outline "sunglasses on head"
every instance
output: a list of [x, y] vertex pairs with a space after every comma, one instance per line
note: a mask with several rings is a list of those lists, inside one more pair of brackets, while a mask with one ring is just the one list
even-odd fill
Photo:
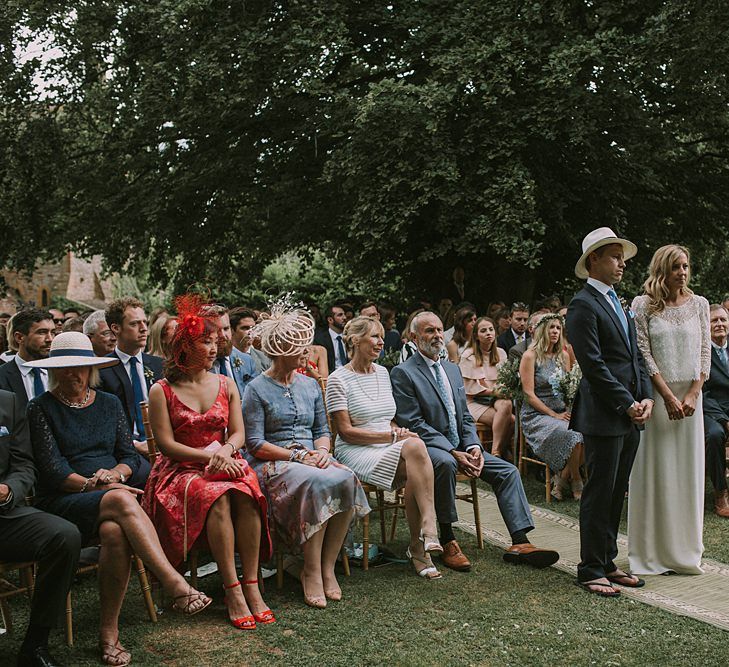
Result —
[[529, 306], [526, 304], [522, 302], [516, 302], [512, 304], [511, 308], [512, 312], [515, 311], [529, 311]]

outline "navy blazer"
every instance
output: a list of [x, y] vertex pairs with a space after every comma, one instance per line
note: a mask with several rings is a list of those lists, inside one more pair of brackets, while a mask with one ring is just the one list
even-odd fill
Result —
[[711, 365], [709, 378], [705, 382], [702, 389], [703, 395], [703, 408], [704, 416], [715, 420], [723, 426], [729, 421], [729, 371], [721, 361], [716, 350], [712, 344], [711, 351]]
[[327, 327], [322, 329], [317, 329], [314, 336], [313, 343], [325, 347], [327, 353], [327, 357], [329, 373], [333, 373], [336, 367], [336, 357], [333, 342]]
[[[444, 434], [448, 432], [448, 415], [446, 405], [439, 392], [433, 374], [420, 353], [415, 353], [406, 361], [392, 368], [390, 377], [397, 408], [395, 418], [396, 422], [402, 427], [406, 427], [418, 434], [428, 447], [434, 447], [448, 451], [456, 449]], [[441, 363], [449, 380], [453, 394], [460, 442], [457, 449], [464, 451], [474, 445], [481, 446], [473, 420], [466, 404], [466, 397], [462, 375], [458, 366], [444, 359]]]
[[[0, 483], [7, 485], [12, 491], [12, 500], [6, 505], [0, 506], [0, 519], [12, 509], [23, 508], [13, 513], [15, 518], [24, 514], [35, 512], [30, 508], [26, 509], [26, 496], [30, 495], [35, 481], [35, 470], [27, 420], [25, 414], [25, 406], [21, 406], [21, 396], [5, 391], [0, 391], [0, 441]], [[22, 396], [27, 404], [27, 398], [23, 390]]]
[[[517, 344], [515, 336], [511, 328], [510, 328], [502, 334], [497, 338], [497, 346], [503, 349], [508, 353], [512, 347], [513, 347]], [[531, 339], [529, 335], [530, 334], [526, 333], [525, 339], [527, 347]]]
[[14, 358], [9, 362], [0, 367], [0, 389], [14, 393], [19, 399], [21, 407], [24, 411], [28, 402], [28, 398], [20, 369], [17, 364]]
[[[134, 418], [135, 410], [133, 390], [129, 376], [121, 363], [100, 370], [101, 383], [99, 389], [117, 396], [122, 403], [130, 428], [134, 429]], [[142, 353], [143, 368], [151, 372], [152, 378], [147, 377], [149, 373], [144, 372], [147, 392], [156, 381], [162, 378], [163, 363], [162, 359], [153, 355]], [[106, 356], [119, 359], [115, 351]]]
[[626, 312], [629, 340], [615, 311], [599, 291], [588, 284], [570, 301], [566, 321], [567, 335], [583, 375], [572, 409], [570, 428], [584, 434], [596, 436], [626, 436], [634, 426], [626, 411], [634, 402], [653, 398], [652, 387], [637, 341], [635, 326], [632, 314]]

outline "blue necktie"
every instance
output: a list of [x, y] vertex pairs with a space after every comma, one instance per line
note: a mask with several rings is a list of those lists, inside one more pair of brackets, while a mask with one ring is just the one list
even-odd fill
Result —
[[46, 390], [43, 384], [41, 370], [38, 368], [32, 368], [33, 379], [34, 387], [34, 397], [36, 398], [44, 393]]
[[146, 434], [143, 422], [140, 403], [145, 400], [140, 377], [138, 370], [138, 366], [139, 360], [133, 356], [130, 359], [130, 372], [134, 398], [135, 422], [137, 428], [137, 432], [141, 440], [146, 440]]
[[717, 352], [719, 357], [725, 368], [727, 368], [728, 362], [727, 355], [727, 351], [725, 348], [721, 347], [717, 347]]
[[222, 357], [218, 359], [219, 367], [219, 373], [227, 377], [228, 375], [225, 357]]
[[615, 309], [617, 315], [621, 323], [623, 329], [628, 340], [629, 341], [628, 325], [627, 318], [620, 302], [615, 291], [611, 288], [608, 292], [608, 295]]
[[455, 412], [452, 406], [452, 401], [448, 400], [448, 390], [440, 373], [441, 365], [439, 361], [432, 365], [435, 372], [436, 385], [439, 393], [445, 404], [448, 415], [448, 432], [446, 436], [451, 443], [457, 448], [459, 442], [458, 429]]
[[348, 359], [343, 344], [341, 335], [336, 337], [337, 345], [337, 352], [341, 365], [345, 365], [348, 361]]

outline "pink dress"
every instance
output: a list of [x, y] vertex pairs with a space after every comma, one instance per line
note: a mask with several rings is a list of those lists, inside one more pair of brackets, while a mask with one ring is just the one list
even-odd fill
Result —
[[[268, 558], [272, 550], [267, 520], [267, 502], [259, 486], [256, 474], [241, 457], [246, 469], [243, 477], [224, 481], [211, 481], [204, 478], [205, 462], [182, 462], [173, 460], [160, 453], [149, 475], [141, 505], [150, 517], [157, 531], [164, 551], [171, 564], [176, 567], [187, 558], [187, 554], [193, 545], [203, 546], [207, 544], [204, 531], [207, 514], [211, 506], [221, 495], [232, 490], [251, 496], [259, 504], [262, 524], [261, 558]], [[189, 447], [203, 449], [215, 441], [224, 443], [229, 413], [227, 386], [224, 376], [220, 376], [220, 389], [213, 405], [204, 414], [193, 410], [183, 403], [164, 379], [158, 382], [165, 394], [174, 435], [176, 441]]]

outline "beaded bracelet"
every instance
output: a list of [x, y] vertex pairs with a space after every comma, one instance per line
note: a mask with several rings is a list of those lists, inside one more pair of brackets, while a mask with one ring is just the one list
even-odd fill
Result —
[[91, 480], [91, 478], [87, 478], [82, 486], [78, 492], [80, 493], [84, 493], [86, 491]]

